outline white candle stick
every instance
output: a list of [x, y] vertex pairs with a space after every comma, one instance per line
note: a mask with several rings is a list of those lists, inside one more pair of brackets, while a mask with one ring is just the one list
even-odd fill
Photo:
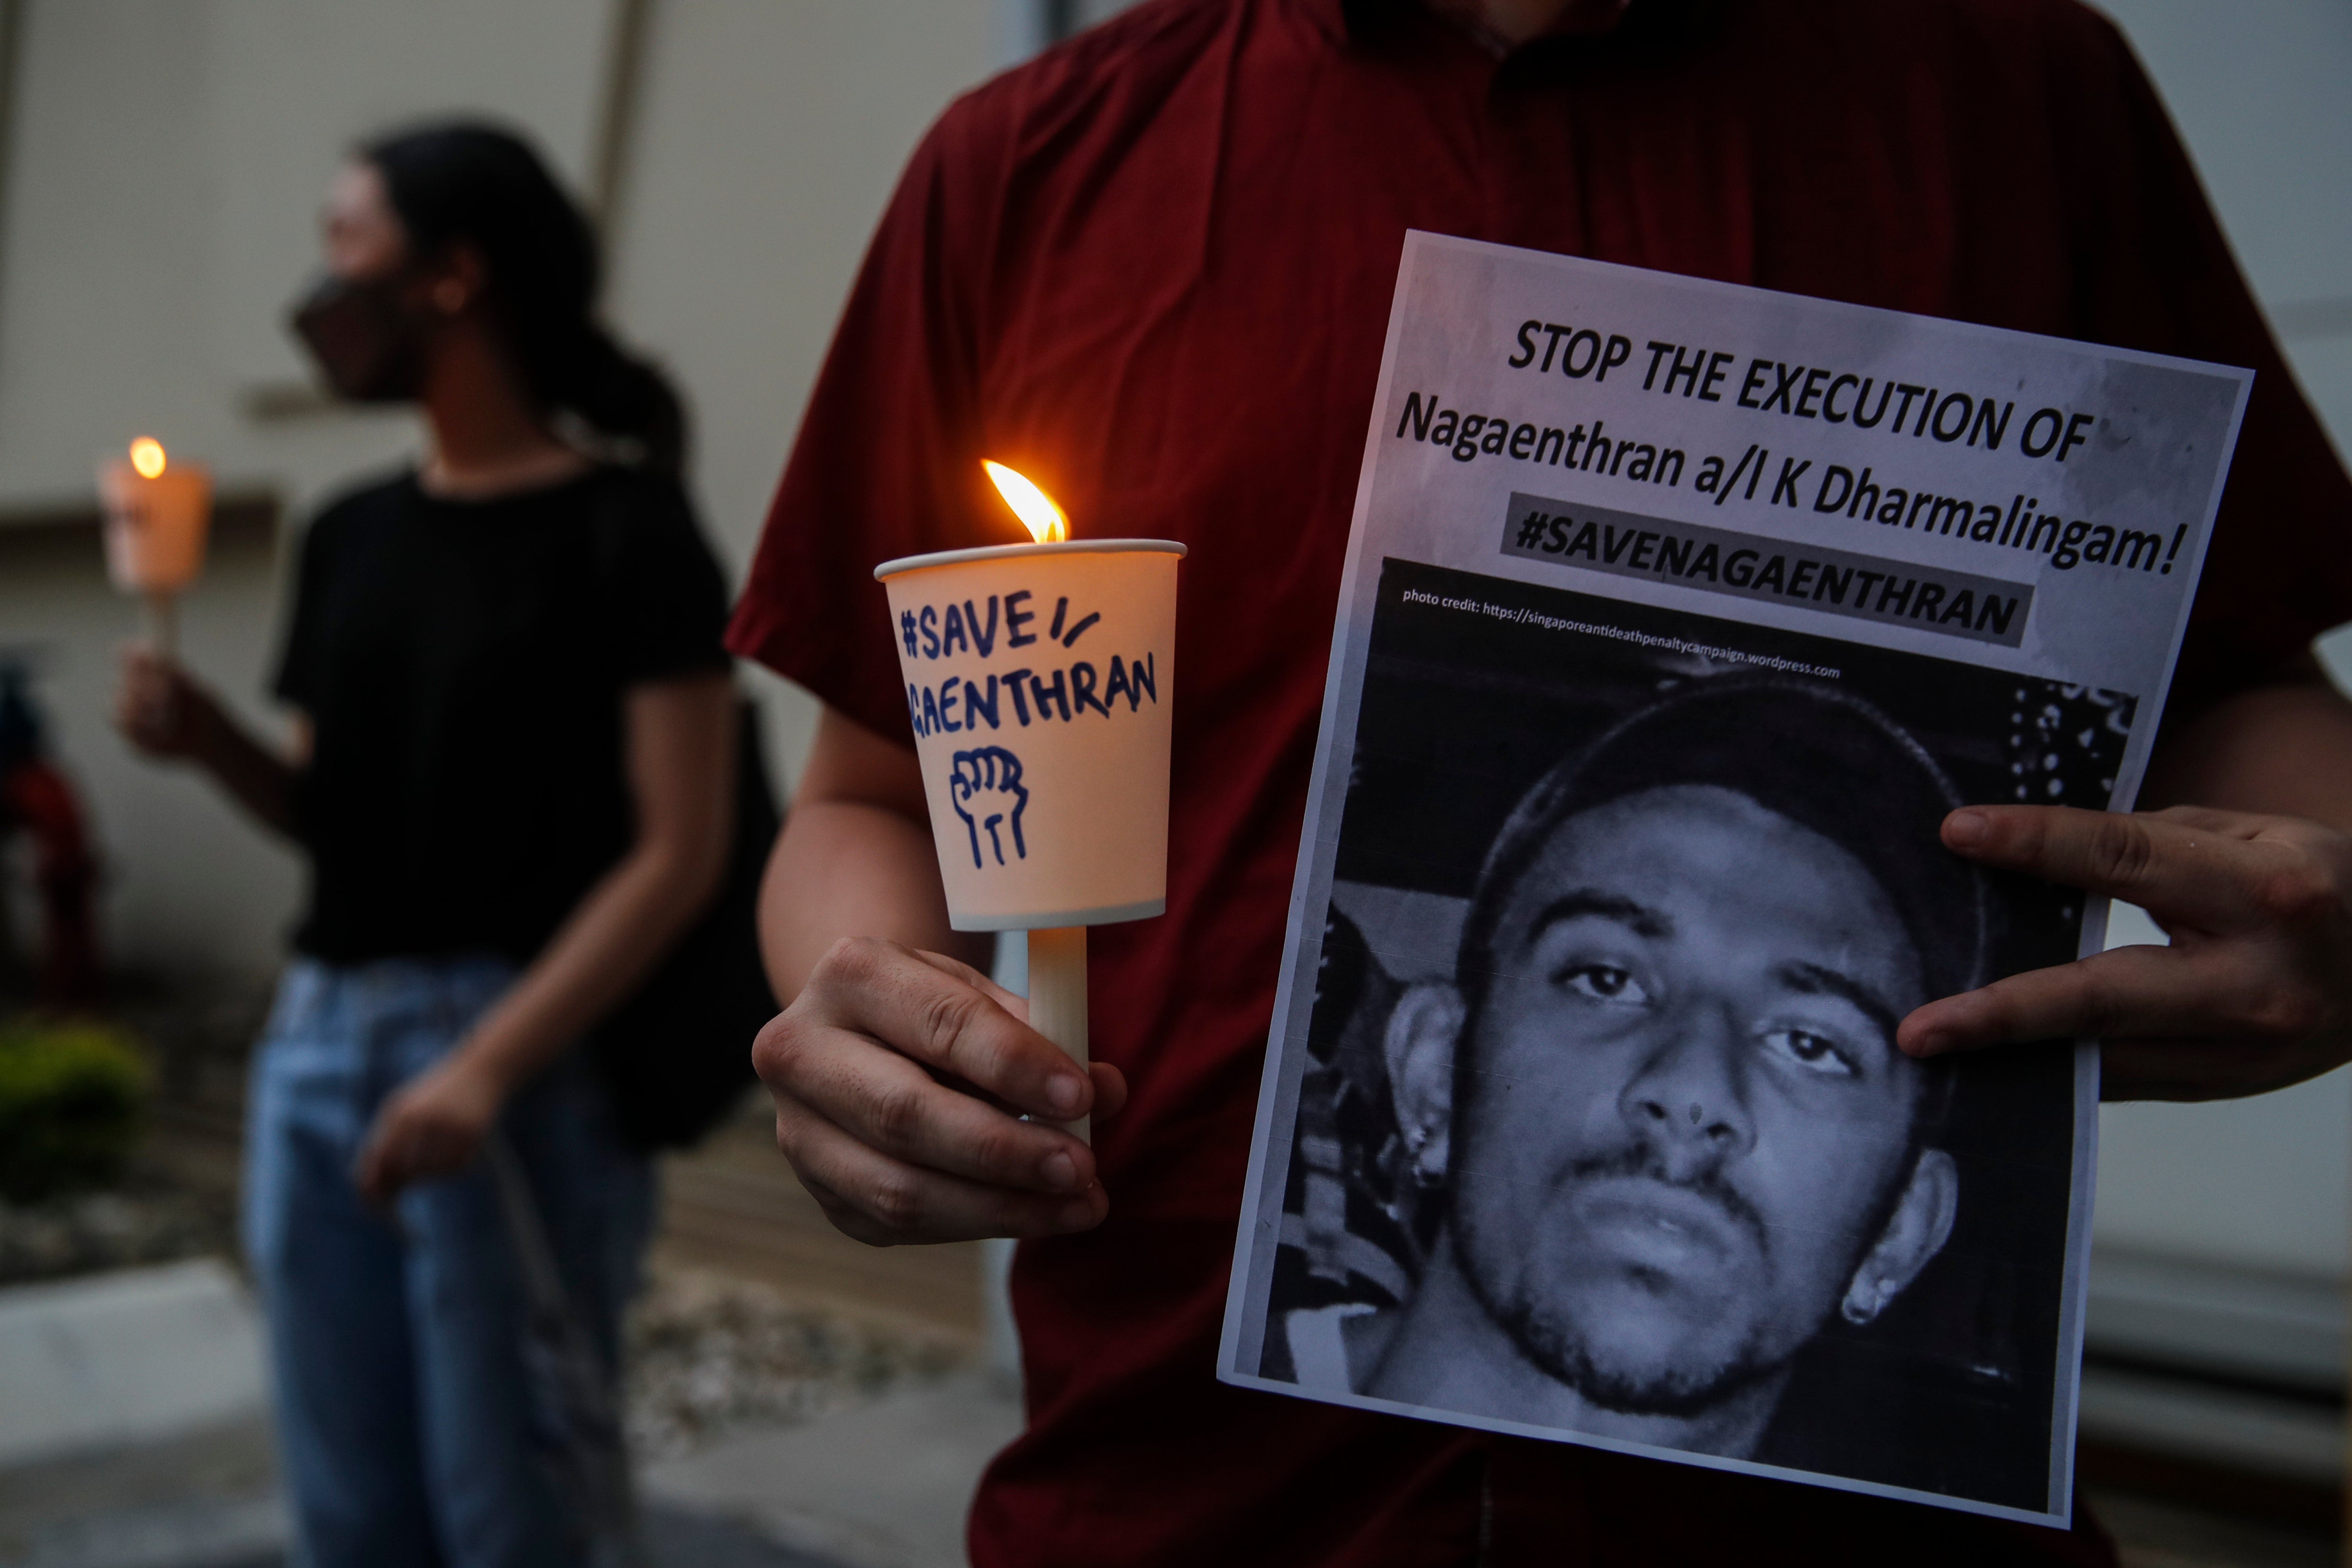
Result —
[[[1088, 1005], [1086, 926], [1032, 929], [1026, 933], [1030, 1025], [1084, 1068], [1088, 1062]], [[1090, 1144], [1090, 1117], [1082, 1117], [1064, 1125], [1076, 1137]]]
[[143, 596], [146, 640], [151, 649], [166, 663], [176, 662], [176, 601], [173, 595], [164, 592], [152, 592]]

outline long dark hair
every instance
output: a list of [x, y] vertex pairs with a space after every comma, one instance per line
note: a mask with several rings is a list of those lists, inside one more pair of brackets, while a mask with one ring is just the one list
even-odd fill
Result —
[[622, 348], [593, 314], [601, 278], [600, 247], [593, 227], [527, 142], [508, 131], [479, 122], [452, 121], [395, 131], [361, 146], [356, 156], [378, 171], [414, 253], [422, 258], [460, 240], [478, 248], [488, 272], [487, 301], [532, 393], [545, 409], [571, 413], [599, 434], [628, 446], [646, 468], [675, 476], [682, 467], [687, 440], [685, 413], [678, 395], [662, 373]]

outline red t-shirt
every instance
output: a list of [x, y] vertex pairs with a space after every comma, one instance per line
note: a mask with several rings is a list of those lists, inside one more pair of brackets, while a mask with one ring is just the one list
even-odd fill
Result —
[[2185, 656], [2176, 708], [2266, 676], [2352, 611], [2352, 488], [2279, 360], [2151, 89], [2110, 25], [2069, 0], [1639, 0], [1611, 38], [1544, 40], [1498, 59], [1410, 5], [1309, 0], [1154, 0], [959, 100], [917, 151], [863, 267], [770, 517], [731, 643], [886, 736], [908, 723], [877, 561], [1017, 537], [979, 470], [983, 455], [1022, 468], [1065, 503], [1079, 534], [1184, 539], [1167, 915], [1093, 933], [1093, 1049], [1129, 1075], [1132, 1103], [1097, 1134], [1111, 1217], [1093, 1234], [1024, 1245], [1014, 1272], [1031, 1426], [987, 1474], [971, 1524], [973, 1561], [996, 1564], [2111, 1563], [2095, 1526], [2064, 1534], [1920, 1507], [1360, 1413], [1218, 1385], [1213, 1368], [1352, 503], [1402, 234], [1414, 228], [2251, 367], [2259, 372]]

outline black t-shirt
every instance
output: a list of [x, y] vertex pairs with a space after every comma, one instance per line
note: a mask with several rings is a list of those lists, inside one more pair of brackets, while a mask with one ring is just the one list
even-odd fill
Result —
[[622, 693], [635, 684], [729, 668], [721, 640], [728, 605], [720, 571], [676, 482], [602, 467], [558, 486], [478, 503], [434, 498], [408, 474], [340, 499], [313, 523], [303, 546], [293, 616], [276, 689], [313, 721], [314, 754], [295, 791], [296, 819], [313, 866], [310, 905], [293, 939], [299, 951], [332, 963], [394, 956], [490, 951], [526, 963], [633, 840], [634, 814], [625, 770]]

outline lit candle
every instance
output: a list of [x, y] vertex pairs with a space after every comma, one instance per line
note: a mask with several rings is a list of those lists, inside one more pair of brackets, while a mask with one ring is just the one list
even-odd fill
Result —
[[[1028, 933], [1030, 1024], [1081, 1063], [1087, 1060], [1086, 926], [1159, 915], [1165, 907], [1177, 563], [1187, 547], [1160, 539], [1070, 539], [1066, 515], [1040, 488], [1012, 469], [989, 462], [986, 470], [1034, 542], [932, 553], [883, 563], [874, 573], [886, 586], [952, 928]], [[1070, 1130], [1088, 1136], [1084, 1118]]]
[[149, 643], [167, 659], [175, 653], [174, 597], [195, 578], [203, 564], [212, 492], [210, 474], [202, 465], [172, 464], [161, 444], [147, 436], [132, 441], [126, 458], [114, 458], [100, 465], [98, 479], [104, 514], [104, 538], [110, 575], [119, 591], [141, 596], [147, 607]]

